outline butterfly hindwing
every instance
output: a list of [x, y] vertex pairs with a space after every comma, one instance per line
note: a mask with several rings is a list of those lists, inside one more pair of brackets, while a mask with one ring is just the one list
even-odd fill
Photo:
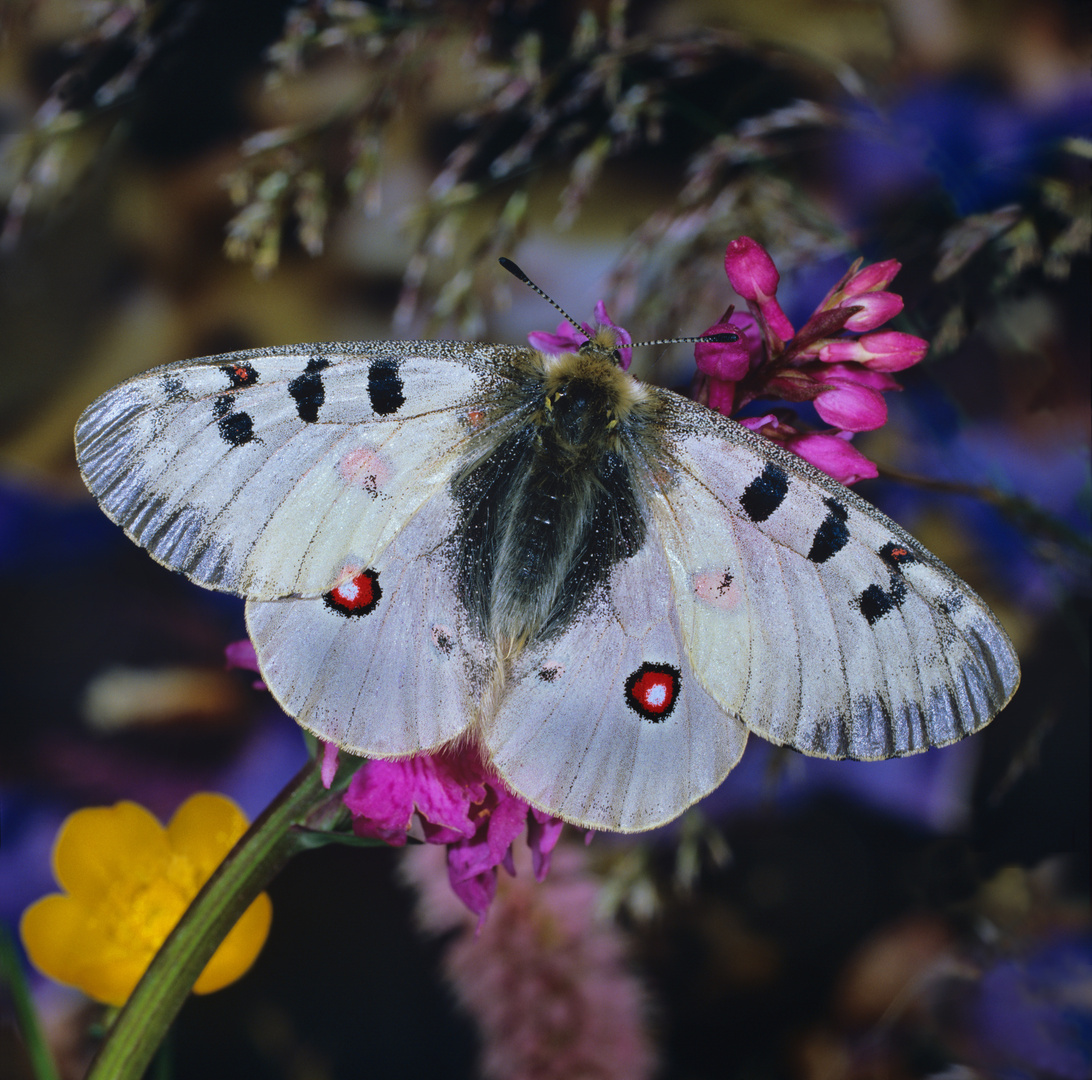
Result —
[[558, 636], [530, 645], [512, 664], [497, 705], [485, 701], [478, 732], [494, 767], [511, 787], [534, 804], [587, 827], [634, 832], [664, 823], [713, 789], [739, 760], [746, 742], [746, 729], [719, 706], [692, 672], [670, 593], [670, 579], [662, 545], [652, 529], [640, 551], [613, 567], [608, 584]]
[[653, 481], [651, 507], [671, 550], [673, 589], [693, 667], [722, 706], [763, 737], [821, 757], [878, 759], [944, 745], [984, 726], [1012, 695], [1020, 677], [1013, 648], [991, 612], [965, 583], [878, 510], [800, 459], [734, 423], [677, 396], [664, 394], [663, 434], [671, 466]]
[[470, 629], [454, 593], [449, 540], [455, 513], [450, 494], [441, 490], [402, 529], [392, 543], [375, 559], [358, 558], [351, 551], [339, 575], [339, 585], [323, 596], [247, 602], [247, 624], [266, 684], [285, 710], [315, 734], [357, 754], [380, 757], [401, 756], [437, 747], [460, 734], [469, 724], [485, 674], [486, 650]]
[[204, 585], [260, 599], [325, 592], [348, 551], [373, 559], [429, 497], [446, 482], [469, 435], [476, 403], [487, 400], [504, 378], [494, 358], [487, 361], [481, 348], [457, 343], [371, 342], [358, 345], [316, 344], [236, 353], [163, 367], [123, 383], [90, 406], [77, 425], [77, 454], [86, 482], [110, 516], [159, 561]]

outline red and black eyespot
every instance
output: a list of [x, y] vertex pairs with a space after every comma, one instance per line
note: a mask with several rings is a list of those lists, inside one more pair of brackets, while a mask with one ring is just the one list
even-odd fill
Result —
[[357, 617], [367, 615], [374, 611], [382, 596], [382, 591], [378, 582], [378, 571], [366, 569], [322, 596], [326, 606], [338, 614], [347, 617]]
[[643, 718], [655, 722], [662, 722], [671, 714], [678, 700], [681, 683], [681, 671], [673, 665], [645, 662], [627, 678], [624, 688], [624, 698], [627, 706]]
[[893, 569], [897, 569], [903, 565], [917, 561], [915, 555], [906, 545], [888, 541], [879, 551], [880, 557]]
[[241, 361], [237, 361], [232, 363], [221, 366], [221, 370], [229, 377], [231, 389], [235, 389], [253, 385], [259, 380], [259, 373], [248, 363]]

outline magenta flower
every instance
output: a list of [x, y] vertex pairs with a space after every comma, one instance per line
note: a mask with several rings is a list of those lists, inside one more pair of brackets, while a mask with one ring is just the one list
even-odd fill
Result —
[[[353, 817], [353, 830], [358, 836], [380, 839], [393, 846], [404, 846], [410, 836], [430, 844], [445, 844], [449, 878], [452, 890], [473, 914], [483, 921], [496, 891], [498, 865], [514, 873], [512, 844], [526, 828], [534, 875], [540, 883], [548, 874], [553, 849], [560, 838], [563, 821], [531, 806], [510, 791], [482, 761], [479, 752], [469, 744], [459, 748], [420, 754], [396, 761], [366, 760], [350, 778], [343, 800]], [[259, 672], [257, 658], [250, 640], [230, 643], [225, 650], [228, 666]], [[339, 749], [334, 743], [322, 742], [321, 779], [327, 789], [333, 784], [339, 764]], [[259, 681], [254, 688], [265, 689], [265, 684]]]
[[771, 414], [760, 417], [741, 420], [743, 425], [781, 444], [843, 484], [851, 484], [863, 479], [875, 478], [878, 474], [877, 466], [849, 444], [852, 432], [844, 431], [835, 433], [813, 432], [800, 432], [795, 427]]
[[780, 307], [775, 295], [779, 282], [779, 274], [772, 260], [763, 247], [749, 237], [743, 236], [729, 243], [725, 257], [725, 269], [731, 285], [740, 296], [748, 302], [748, 307], [757, 318], [783, 342], [789, 339], [794, 335], [793, 327]]
[[895, 331], [882, 331], [869, 334], [857, 339], [841, 339], [822, 346], [819, 355], [820, 360], [827, 362], [856, 362], [874, 371], [888, 372], [902, 370], [915, 364], [924, 357], [928, 344], [922, 339], [906, 333]]
[[796, 333], [775, 300], [780, 275], [768, 253], [751, 238], [741, 237], [729, 243], [724, 264], [732, 287], [747, 301], [751, 314], [729, 322], [730, 310], [707, 334], [739, 331], [739, 342], [700, 342], [695, 349], [698, 371], [694, 388], [694, 398], [729, 416], [758, 399], [779, 399], [792, 403], [812, 401], [820, 418], [831, 427], [826, 431], [807, 431], [786, 414], [746, 422], [846, 484], [877, 474], [875, 467], [847, 443], [853, 433], [882, 427], [887, 417], [885, 393], [902, 387], [887, 373], [908, 368], [922, 359], [929, 345], [922, 339], [894, 330], [857, 335], [874, 330], [903, 309], [902, 297], [886, 289], [901, 268], [897, 260], [887, 260], [863, 268], [859, 259], [831, 289], [804, 326]]
[[843, 301], [840, 307], [850, 309], [851, 313], [844, 323], [844, 329], [857, 332], [862, 332], [874, 329], [899, 313], [904, 308], [902, 298], [896, 294], [883, 291], [878, 291], [850, 297]]
[[620, 366], [623, 371], [629, 368], [632, 357], [632, 338], [629, 332], [612, 321], [606, 310], [604, 302], [601, 300], [596, 303], [595, 310], [596, 327], [592, 328], [587, 322], [581, 324], [586, 335], [581, 338], [575, 327], [567, 322], [559, 323], [555, 334], [535, 331], [529, 334], [528, 338], [532, 346], [544, 353], [555, 354], [577, 351], [584, 342], [594, 338], [605, 329], [613, 333], [621, 359]]
[[549, 869], [550, 855], [559, 838], [562, 821], [536, 809], [512, 793], [495, 774], [484, 765], [476, 748], [465, 746], [459, 749], [420, 754], [399, 761], [368, 760], [355, 772], [344, 795], [344, 803], [353, 815], [353, 828], [357, 835], [381, 839], [395, 846], [403, 846], [411, 833], [427, 843], [447, 845], [448, 876], [452, 890], [482, 922], [496, 891], [498, 865], [513, 873], [512, 844], [526, 828], [536, 880], [543, 881]]

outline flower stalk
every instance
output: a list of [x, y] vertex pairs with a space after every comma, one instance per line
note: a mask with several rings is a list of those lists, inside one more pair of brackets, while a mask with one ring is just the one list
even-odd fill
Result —
[[297, 853], [315, 845], [316, 831], [331, 827], [341, 812], [341, 795], [322, 786], [319, 762], [313, 759], [293, 778], [239, 840], [200, 891], [164, 943], [112, 1025], [88, 1073], [87, 1080], [140, 1080], [201, 971], [235, 922], [282, 867]]

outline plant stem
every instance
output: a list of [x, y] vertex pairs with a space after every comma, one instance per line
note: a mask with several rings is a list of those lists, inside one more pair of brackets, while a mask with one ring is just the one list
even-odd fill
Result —
[[340, 796], [323, 789], [318, 761], [312, 759], [284, 788], [236, 844], [196, 897], [158, 952], [112, 1026], [87, 1075], [86, 1080], [140, 1080], [196, 980], [221, 941], [250, 904], [293, 855], [311, 845], [292, 827], [309, 819], [330, 817], [327, 804], [340, 803]]

